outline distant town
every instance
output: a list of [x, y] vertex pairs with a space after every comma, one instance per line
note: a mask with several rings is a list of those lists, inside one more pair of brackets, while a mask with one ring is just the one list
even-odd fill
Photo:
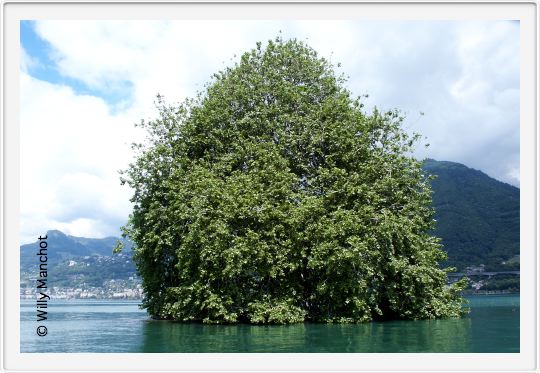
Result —
[[465, 268], [464, 272], [454, 272], [448, 274], [448, 282], [452, 283], [466, 276], [469, 280], [469, 287], [465, 291], [466, 294], [492, 294], [515, 293], [519, 292], [520, 286], [520, 271], [485, 271], [485, 265], [481, 264], [477, 266], [470, 266]]
[[[98, 255], [71, 256], [67, 259], [52, 258], [46, 281], [47, 293], [52, 299], [142, 299], [143, 295], [141, 280], [136, 273], [135, 267], [131, 259], [131, 252], [112, 255]], [[21, 265], [20, 288], [20, 299], [35, 299], [38, 293], [36, 286], [37, 276], [39, 272], [35, 264]]]
[[[125, 299], [142, 299], [143, 295], [142, 286], [139, 281], [131, 278], [127, 283], [125, 280], [107, 280], [104, 285], [99, 287], [93, 286], [67, 287], [51, 286], [48, 290], [47, 294], [53, 299]], [[25, 287], [20, 289], [20, 299], [35, 299], [37, 293], [35, 287]]]

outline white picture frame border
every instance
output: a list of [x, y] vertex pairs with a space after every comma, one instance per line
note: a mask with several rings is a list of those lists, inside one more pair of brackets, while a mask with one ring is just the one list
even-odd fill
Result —
[[[128, 371], [132, 372], [155, 371], [360, 371], [538, 371], [538, 221], [538, 106], [538, 1], [495, 2], [412, 2], [398, 1], [376, 2], [344, 1], [334, 2], [312, 1], [266, 1], [262, 2], [236, 1], [118, 1], [114, 2], [94, 1], [3, 1], [2, 6], [2, 167], [1, 178], [3, 217], [0, 232], [2, 239], [2, 290], [1, 294], [2, 330], [1, 366], [4, 371]], [[19, 274], [19, 94], [19, 20], [30, 19], [277, 19], [434, 20], [520, 20], [520, 144], [521, 196], [520, 235], [521, 241], [520, 352], [514, 354], [432, 353], [381, 354], [373, 353], [286, 354], [282, 353], [181, 353], [167, 354], [127, 353], [118, 354], [58, 353], [20, 353]]]

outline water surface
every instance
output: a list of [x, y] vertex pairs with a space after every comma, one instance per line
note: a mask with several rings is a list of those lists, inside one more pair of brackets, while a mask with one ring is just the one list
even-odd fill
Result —
[[[491, 352], [519, 353], [519, 295], [504, 295], [494, 296], [469, 296], [470, 315], [460, 319], [374, 322], [362, 324], [317, 324], [309, 323], [279, 326], [185, 324], [150, 319], [144, 310], [138, 309], [138, 301], [49, 301], [48, 320], [36, 323], [36, 304], [31, 301], [21, 301], [21, 352], [94, 352], [98, 353], [115, 352], [360, 352], [364, 353], [405, 352]], [[49, 333], [43, 337], [36, 336], [37, 325], [45, 325]]]

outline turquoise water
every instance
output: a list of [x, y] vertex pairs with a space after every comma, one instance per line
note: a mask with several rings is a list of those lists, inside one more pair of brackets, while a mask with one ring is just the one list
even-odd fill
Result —
[[[519, 295], [507, 295], [491, 296], [469, 296], [471, 313], [462, 319], [376, 322], [361, 324], [315, 324], [309, 323], [284, 326], [216, 325], [188, 324], [151, 320], [144, 310], [139, 310], [137, 302], [121, 301], [49, 301], [47, 321], [36, 322], [36, 304], [31, 301], [21, 301], [21, 352], [272, 352], [374, 352], [378, 353], [415, 352], [519, 352]], [[36, 327], [45, 324], [48, 334], [43, 337], [36, 336]]]

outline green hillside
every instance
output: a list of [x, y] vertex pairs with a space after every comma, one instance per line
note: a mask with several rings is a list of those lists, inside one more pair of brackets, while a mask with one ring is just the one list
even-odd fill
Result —
[[[96, 238], [86, 238], [67, 235], [60, 231], [56, 230], [51, 230], [46, 233], [48, 248], [48, 259], [49, 265], [54, 265], [66, 260], [86, 256], [111, 256], [113, 248], [118, 240], [116, 237]], [[37, 265], [35, 253], [38, 251], [38, 246], [37, 242], [20, 246], [20, 251], [21, 269], [33, 265]], [[131, 243], [122, 239], [128, 253], [131, 249]]]
[[430, 160], [425, 160], [424, 169], [430, 174], [438, 176], [432, 182], [433, 192], [433, 201], [436, 212], [435, 216], [437, 223], [435, 234], [443, 239], [444, 248], [448, 253], [448, 261], [442, 265], [454, 266], [461, 270], [468, 266], [484, 264], [487, 270], [514, 270], [519, 269], [519, 232], [520, 192], [518, 188], [496, 180], [477, 170], [472, 169], [458, 163]]
[[[129, 282], [132, 286], [137, 284], [135, 266], [131, 259], [131, 243], [123, 240], [127, 250], [120, 254], [113, 255], [112, 250], [119, 238], [109, 237], [99, 239], [78, 237], [67, 235], [57, 230], [51, 230], [46, 233], [48, 246], [47, 251], [47, 257], [48, 283], [49, 287], [55, 286], [73, 288], [103, 287], [111, 280]], [[20, 275], [21, 287], [34, 287], [39, 263], [37, 253], [39, 246], [38, 242], [32, 244], [28, 244], [20, 246]]]

